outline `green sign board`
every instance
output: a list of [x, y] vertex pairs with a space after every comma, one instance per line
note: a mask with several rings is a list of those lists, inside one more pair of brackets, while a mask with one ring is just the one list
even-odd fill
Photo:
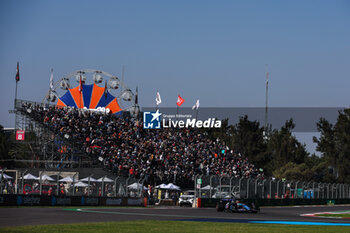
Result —
[[327, 205], [334, 205], [335, 204], [335, 200], [328, 200], [327, 203]]
[[297, 194], [298, 198], [304, 197], [303, 196], [303, 189], [302, 188], [298, 188], [297, 190]]
[[197, 179], [197, 184], [202, 184], [202, 179]]

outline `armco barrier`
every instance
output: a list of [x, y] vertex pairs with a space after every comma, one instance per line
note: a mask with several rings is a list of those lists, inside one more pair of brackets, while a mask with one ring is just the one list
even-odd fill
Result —
[[7, 195], [0, 195], [0, 206], [144, 206], [144, 198], [134, 198], [122, 197], [118, 198], [102, 197], [96, 197], [74, 196], [57, 196], [23, 195], [14, 195], [11, 194]]
[[209, 199], [203, 198], [201, 200], [201, 207], [216, 207], [216, 204], [221, 200], [219, 199], [211, 199], [213, 198]]
[[100, 205], [100, 198], [96, 197], [88, 197], [82, 196], [81, 198], [80, 196], [80, 201], [81, 205], [86, 206], [96, 206]]
[[17, 204], [17, 195], [0, 195], [0, 206], [16, 206]]

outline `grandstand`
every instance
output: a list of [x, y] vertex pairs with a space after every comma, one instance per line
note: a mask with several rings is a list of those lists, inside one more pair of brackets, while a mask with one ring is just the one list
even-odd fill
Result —
[[[80, 167], [93, 165], [107, 170], [117, 176], [133, 176], [141, 179], [145, 179], [146, 183], [154, 185], [156, 184], [173, 182], [186, 187], [193, 187], [193, 181], [196, 174], [208, 175], [233, 176], [237, 178], [246, 177], [260, 177], [264, 176], [249, 161], [238, 153], [230, 149], [218, 140], [211, 140], [203, 133], [196, 129], [185, 128], [181, 129], [170, 128], [158, 130], [143, 129], [140, 119], [129, 117], [81, 110], [69, 107], [65, 108], [32, 103], [23, 101], [18, 101], [16, 110], [30, 119], [39, 131], [40, 140], [47, 144], [41, 152], [41, 156], [47, 167], [66, 168], [76, 166]], [[45, 147], [50, 147], [50, 152], [45, 151]]]

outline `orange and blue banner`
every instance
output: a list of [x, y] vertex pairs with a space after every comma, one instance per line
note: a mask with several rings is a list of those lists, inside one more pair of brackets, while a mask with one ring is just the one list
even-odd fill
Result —
[[69, 89], [65, 94], [58, 99], [56, 106], [59, 107], [64, 107], [68, 106], [76, 108], [83, 108], [85, 107], [89, 109], [95, 109], [101, 107], [109, 108], [112, 113], [117, 113], [122, 110], [119, 104], [117, 99], [113, 95], [109, 93], [106, 87], [100, 87], [95, 84], [88, 85], [82, 84], [74, 88]]

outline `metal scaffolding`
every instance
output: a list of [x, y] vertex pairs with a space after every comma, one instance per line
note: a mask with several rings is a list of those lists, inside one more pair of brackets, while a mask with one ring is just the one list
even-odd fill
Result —
[[[75, 147], [75, 143], [67, 140], [56, 134], [41, 122], [39, 122], [31, 118], [27, 111], [23, 106], [23, 103], [48, 107], [50, 106], [47, 104], [33, 102], [16, 99], [14, 109], [8, 112], [15, 114], [15, 134], [17, 130], [25, 130], [26, 135], [30, 135], [30, 137], [26, 136], [26, 141], [15, 141], [19, 144], [27, 144], [29, 148], [28, 153], [32, 154], [31, 159], [15, 159], [12, 161], [19, 163], [26, 163], [31, 162], [34, 167], [36, 166], [44, 168], [66, 168], [87, 166], [91, 166], [92, 162], [81, 152]], [[61, 148], [69, 148], [63, 151]], [[82, 157], [84, 157], [86, 161], [82, 161]]]

